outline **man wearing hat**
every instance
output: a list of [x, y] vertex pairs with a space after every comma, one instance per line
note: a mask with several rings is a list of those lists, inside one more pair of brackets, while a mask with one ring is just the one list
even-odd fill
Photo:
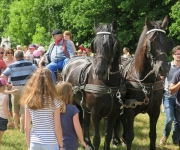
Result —
[[67, 39], [67, 41], [63, 39], [63, 34], [61, 30], [59, 29], [52, 31], [52, 38], [54, 39], [54, 43], [50, 45], [46, 54], [50, 62], [46, 67], [52, 72], [52, 77], [54, 82], [56, 82], [56, 78], [54, 72], [58, 70], [62, 70], [64, 66], [70, 59], [71, 58], [75, 55], [72, 45]]

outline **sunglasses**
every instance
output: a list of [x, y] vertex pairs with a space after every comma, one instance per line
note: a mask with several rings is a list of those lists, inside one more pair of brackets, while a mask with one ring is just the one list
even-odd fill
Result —
[[7, 52], [7, 54], [14, 54], [11, 52]]
[[4, 54], [4, 52], [0, 52], [0, 54]]

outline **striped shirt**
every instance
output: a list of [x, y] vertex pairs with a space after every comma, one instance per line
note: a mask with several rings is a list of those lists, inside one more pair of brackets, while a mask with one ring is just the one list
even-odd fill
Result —
[[12, 84], [16, 86], [17, 85], [26, 84], [29, 77], [37, 68], [35, 65], [28, 61], [23, 59], [19, 60], [18, 60], [11, 64], [6, 68], [7, 69], [3, 71], [3, 74], [6, 76], [11, 76], [11, 80]]
[[34, 143], [47, 144], [54, 144], [58, 143], [58, 141], [56, 137], [55, 131], [54, 116], [54, 111], [58, 108], [60, 107], [61, 103], [59, 103], [56, 99], [55, 102], [55, 107], [51, 109], [50, 109], [45, 108], [40, 110], [36, 110], [28, 109], [26, 106], [25, 108], [29, 110], [32, 121], [32, 126], [30, 136], [30, 141]]

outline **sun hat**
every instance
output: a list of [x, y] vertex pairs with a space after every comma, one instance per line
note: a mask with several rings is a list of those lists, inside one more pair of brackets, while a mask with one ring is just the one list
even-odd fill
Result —
[[45, 48], [43, 46], [39, 46], [41, 47], [37, 47], [39, 48], [36, 50], [41, 51], [45, 52]]
[[2, 78], [0, 78], [0, 86], [2, 86], [6, 85], [6, 81]]
[[33, 56], [36, 57], [40, 57], [41, 53], [39, 50], [35, 50], [33, 53]]

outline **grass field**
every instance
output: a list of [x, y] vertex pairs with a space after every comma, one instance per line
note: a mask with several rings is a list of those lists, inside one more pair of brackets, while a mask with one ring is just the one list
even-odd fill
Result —
[[[141, 114], [137, 116], [135, 120], [135, 136], [132, 147], [132, 150], [148, 150], [149, 148], [149, 140], [148, 136], [149, 130], [149, 119], [147, 114]], [[5, 133], [2, 140], [1, 150], [27, 150], [27, 145], [25, 139], [25, 134], [24, 134], [18, 131], [20, 130], [11, 129], [8, 129]], [[157, 128], [157, 141], [156, 139], [157, 150], [176, 150], [180, 149], [178, 147], [173, 145], [171, 136], [169, 137], [167, 142], [166, 145], [162, 146], [159, 143], [159, 141], [162, 136], [164, 122], [165, 118], [165, 114], [161, 113], [158, 121]], [[121, 146], [121, 145], [116, 148], [112, 148], [114, 147], [111, 145], [111, 149], [114, 150], [125, 150], [126, 148]], [[104, 138], [102, 135], [101, 141], [101, 145], [99, 149], [102, 150], [103, 148], [103, 144]], [[79, 148], [79, 150], [83, 149], [81, 148]], [[103, 132], [100, 134], [103, 135]]]

